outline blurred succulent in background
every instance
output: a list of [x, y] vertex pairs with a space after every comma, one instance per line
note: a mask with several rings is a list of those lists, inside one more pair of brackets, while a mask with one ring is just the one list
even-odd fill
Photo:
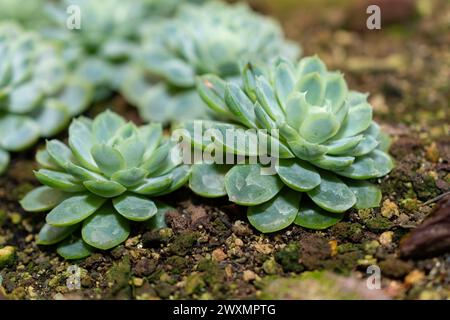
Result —
[[[237, 164], [230, 169], [222, 165], [200, 163], [193, 166], [189, 186], [196, 193], [204, 196], [215, 197], [227, 195], [231, 201], [248, 207], [247, 215], [251, 225], [263, 232], [272, 232], [280, 230], [294, 223], [303, 227], [315, 229], [324, 229], [338, 222], [345, 211], [353, 207], [366, 208], [378, 206], [381, 199], [381, 193], [378, 187], [364, 180], [385, 176], [393, 167], [393, 162], [387, 152], [389, 139], [380, 132], [380, 128], [372, 119], [372, 107], [367, 101], [367, 95], [349, 90], [342, 74], [328, 71], [322, 61], [316, 57], [305, 57], [297, 65], [281, 58], [268, 68], [249, 63], [242, 72], [242, 86], [225, 81], [213, 75], [205, 75], [198, 80], [198, 92], [211, 109], [234, 120], [236, 124], [216, 122], [203, 123], [204, 127], [212, 128], [222, 133], [227, 129], [232, 129], [246, 141], [253, 141], [249, 129], [276, 129], [270, 137], [273, 143], [267, 155], [276, 156], [275, 174], [263, 176], [261, 162], [254, 164]], [[210, 141], [196, 139], [193, 134], [187, 134], [193, 144], [203, 148], [213, 141], [215, 145], [222, 147], [229, 153], [247, 156], [262, 155], [254, 152], [248, 142], [239, 149], [234, 140], [228, 142], [221, 133], [212, 134]], [[190, 133], [195, 122], [185, 122], [184, 127]]]
[[[161, 0], [135, 0], [131, 1], [111, 0], [94, 1], [90, 0], [62, 0], [51, 4], [47, 4], [47, 14], [53, 21], [53, 26], [45, 31], [46, 35], [55, 40], [65, 49], [66, 57], [70, 62], [77, 74], [96, 86], [96, 98], [101, 99], [107, 96], [113, 91], [117, 89], [123, 78], [123, 74], [127, 68], [129, 60], [136, 48], [138, 41], [139, 29], [149, 21], [153, 21], [171, 14], [180, 1], [171, 0], [167, 1]], [[80, 18], [80, 28], [68, 29], [67, 24], [69, 16], [67, 10], [69, 8], [79, 8]]]
[[[43, 212], [51, 210], [46, 217], [46, 223], [39, 233], [38, 244], [47, 245], [60, 243], [57, 250], [60, 255], [68, 259], [77, 259], [89, 255], [94, 248], [106, 250], [116, 246], [126, 240], [130, 232], [130, 221], [145, 222], [156, 228], [164, 223], [164, 207], [149, 199], [149, 196], [157, 196], [169, 193], [183, 186], [188, 180], [190, 169], [187, 165], [182, 165], [177, 152], [177, 146], [169, 140], [164, 139], [161, 124], [151, 124], [138, 127], [112, 112], [106, 111], [91, 120], [83, 117], [73, 120], [69, 128], [68, 146], [59, 140], [48, 141], [46, 149], [38, 152], [36, 158], [42, 168], [35, 173], [38, 180], [45, 185], [37, 188], [28, 193], [21, 202], [22, 207], [28, 212]], [[81, 230], [81, 238], [77, 235]]]
[[2, 22], [0, 26], [0, 174], [6, 169], [9, 161], [9, 152], [21, 151], [31, 146], [41, 137], [49, 137], [58, 133], [68, 125], [71, 117], [80, 113], [87, 107], [92, 95], [92, 88], [86, 85], [78, 78], [70, 76], [60, 53], [35, 33], [23, 31], [18, 25]]
[[208, 118], [208, 112], [195, 90], [195, 76], [212, 73], [227, 79], [239, 78], [240, 69], [239, 60], [257, 59], [266, 62], [281, 54], [294, 59], [299, 55], [299, 48], [284, 38], [281, 28], [275, 21], [252, 12], [246, 4], [242, 3], [232, 5], [219, 2], [208, 2], [200, 6], [189, 4], [181, 5], [173, 18], [149, 24], [142, 30], [143, 45], [139, 49], [138, 65], [126, 76], [122, 90], [127, 99], [138, 106], [141, 116], [145, 119], [166, 122], [176, 120]]
[[0, 0], [0, 21], [4, 20], [8, 20], [12, 21], [26, 27], [35, 29], [40, 28], [48, 24], [48, 18], [45, 13], [44, 6], [45, 8], [45, 1], [41, 0], [27, 0], [25, 6], [22, 1], [12, 0]]

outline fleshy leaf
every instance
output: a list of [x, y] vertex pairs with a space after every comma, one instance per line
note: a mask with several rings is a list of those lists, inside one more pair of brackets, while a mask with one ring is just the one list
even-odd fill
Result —
[[94, 214], [84, 221], [82, 229], [82, 238], [86, 243], [95, 248], [106, 250], [113, 248], [123, 242], [128, 238], [130, 231], [130, 227], [128, 221], [116, 212], [116, 211], [111, 205], [105, 205]]
[[358, 134], [367, 129], [370, 125], [372, 121], [372, 107], [367, 103], [362, 103], [355, 106], [350, 107], [346, 116], [338, 132], [335, 137], [340, 138], [352, 136]]
[[125, 168], [125, 161], [123, 157], [120, 152], [111, 146], [105, 145], [97, 145], [92, 148], [91, 153], [98, 167], [104, 175], [110, 176], [116, 172], [120, 170]]
[[155, 215], [157, 211], [157, 208], [154, 202], [148, 199], [141, 196], [126, 193], [117, 198], [113, 199], [113, 204], [118, 213], [130, 220], [137, 221], [145, 221], [149, 219]]
[[381, 177], [385, 175], [391, 171], [394, 165], [392, 160], [390, 156], [383, 152], [375, 149], [370, 153], [361, 157], [356, 158], [353, 164], [346, 168], [335, 173], [349, 178], [361, 180], [372, 178]]
[[251, 225], [261, 232], [266, 233], [275, 232], [283, 229], [291, 225], [297, 216], [301, 195], [302, 194], [288, 189], [283, 189], [282, 191], [269, 201], [259, 205], [248, 207], [247, 216]]
[[229, 83], [226, 88], [225, 95], [225, 100], [230, 111], [236, 116], [237, 120], [247, 126], [252, 128], [256, 128], [256, 116], [254, 112], [254, 107], [252, 102], [240, 88], [236, 84]]
[[349, 187], [356, 197], [356, 201], [355, 208], [362, 209], [378, 207], [380, 203], [382, 197], [381, 190], [376, 186], [366, 181], [347, 180], [346, 182]]
[[91, 154], [91, 150], [93, 146], [93, 138], [90, 130], [88, 126], [80, 119], [75, 119], [71, 124], [69, 128], [69, 144], [75, 156], [80, 163], [86, 168], [94, 171], [99, 172], [99, 170]]
[[58, 101], [52, 99], [46, 101], [43, 107], [34, 115], [34, 119], [39, 127], [41, 137], [50, 137], [56, 135], [66, 127], [70, 118], [69, 114], [67, 111], [67, 106]]
[[63, 192], [62, 191], [45, 186], [41, 186], [34, 189], [25, 195], [25, 197], [19, 202], [24, 210], [30, 212], [40, 212], [47, 211], [53, 208], [66, 199], [72, 194]]
[[204, 197], [211, 198], [220, 197], [226, 195], [225, 184], [224, 180], [227, 172], [231, 167], [226, 165], [222, 165], [208, 164], [202, 163], [200, 164], [195, 164], [192, 166], [191, 175], [189, 182], [189, 186], [191, 190], [195, 193]]
[[356, 202], [356, 198], [352, 191], [348, 188], [346, 184], [339, 179], [334, 175], [324, 171], [320, 171], [321, 178], [321, 182], [319, 186], [312, 190], [307, 192], [310, 198], [320, 207], [328, 211], [333, 212], [343, 212], [347, 210], [353, 206]]
[[169, 175], [163, 175], [165, 176], [147, 178], [140, 184], [129, 189], [133, 192], [138, 194], [147, 195], [153, 195], [158, 193], [161, 192], [166, 189], [171, 185], [172, 181], [172, 177]]
[[98, 197], [94, 195], [90, 194], [84, 194], [80, 195], [77, 195], [67, 199], [62, 202], [57, 206], [47, 215], [46, 220], [47, 223], [53, 226], [68, 226], [76, 224], [82, 221], [99, 209], [105, 201], [106, 199]]
[[253, 165], [236, 165], [225, 175], [225, 185], [230, 201], [243, 205], [247, 205], [251, 206], [263, 203], [273, 198], [282, 188], [283, 184], [276, 175], [263, 175], [261, 174], [263, 167], [254, 163]]
[[39, 171], [35, 172], [35, 176], [41, 183], [53, 188], [61, 190], [67, 192], [77, 192], [85, 190], [85, 189], [76, 178], [69, 174], [62, 172], [44, 169], [40, 169]]
[[295, 190], [305, 192], [313, 189], [319, 185], [321, 180], [320, 176], [316, 169], [313, 166], [306, 162], [298, 159], [280, 159], [278, 165], [276, 166], [277, 172], [280, 178], [286, 185]]
[[140, 183], [145, 177], [148, 173], [147, 171], [141, 168], [133, 168], [129, 169], [126, 169], [118, 171], [111, 176], [111, 179], [117, 182], [126, 187], [129, 187], [134, 186]]
[[47, 224], [45, 224], [40, 231], [37, 238], [37, 244], [42, 245], [51, 245], [59, 242], [63, 240], [69, 236], [78, 226], [77, 224], [69, 226], [58, 227]]
[[328, 212], [317, 206], [310, 201], [302, 201], [298, 214], [294, 221], [295, 224], [305, 228], [317, 230], [322, 230], [334, 225], [343, 219], [344, 213], [340, 213]]
[[186, 165], [181, 165], [176, 168], [170, 173], [170, 176], [172, 180], [169, 186], [169, 187], [158, 193], [154, 195], [158, 195], [158, 196], [167, 194], [172, 192], [180, 188], [188, 182], [190, 175], [191, 171], [190, 166]]
[[102, 144], [106, 144], [110, 138], [114, 136], [118, 129], [125, 124], [125, 120], [117, 114], [107, 110], [99, 115], [94, 119], [92, 127], [92, 131], [97, 143]]
[[323, 101], [326, 87], [324, 80], [318, 73], [312, 73], [300, 78], [300, 79], [296, 86], [296, 90], [301, 93], [306, 92], [306, 100], [309, 104], [314, 105], [321, 105]]
[[65, 144], [60, 141], [55, 139], [56, 140], [53, 140], [47, 141], [46, 148], [48, 153], [51, 157], [58, 165], [58, 166], [65, 169], [68, 162], [73, 162], [74, 160], [72, 151]]
[[108, 180], [90, 180], [85, 182], [84, 180], [83, 185], [91, 192], [102, 197], [108, 198], [112, 198], [120, 195], [126, 191], [127, 189], [119, 183], [114, 181]]
[[38, 140], [40, 133], [38, 125], [28, 117], [9, 114], [5, 116], [0, 116], [0, 147], [8, 151], [21, 151], [28, 148]]
[[57, 252], [59, 255], [68, 260], [76, 260], [88, 257], [90, 255], [94, 252], [94, 248], [93, 248], [86, 243], [80, 238], [76, 237], [71, 237], [59, 245], [58, 244]]

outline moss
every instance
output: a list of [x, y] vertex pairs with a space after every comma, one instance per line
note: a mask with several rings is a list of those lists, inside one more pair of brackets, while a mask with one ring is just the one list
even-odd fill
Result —
[[275, 256], [276, 261], [280, 264], [285, 272], [301, 272], [304, 270], [304, 266], [300, 264], [300, 254], [299, 245], [296, 243], [290, 243], [285, 247], [278, 252]]
[[339, 239], [348, 239], [354, 242], [359, 242], [363, 237], [364, 236], [363, 231], [363, 227], [358, 223], [353, 223], [341, 222], [332, 227], [332, 232], [333, 236]]
[[177, 255], [182, 256], [183, 256], [187, 254], [191, 251], [191, 249], [196, 242], [198, 237], [199, 237], [198, 233], [194, 232], [186, 232], [175, 237], [169, 249], [170, 252]]
[[110, 269], [107, 271], [106, 276], [108, 281], [111, 286], [111, 294], [117, 297], [128, 298], [131, 293], [131, 288], [129, 284], [131, 275], [131, 265], [129, 257], [125, 256], [120, 261], [114, 262]]
[[355, 251], [359, 251], [362, 249], [362, 245], [361, 244], [345, 243], [344, 244], [338, 245], [337, 250], [338, 254], [342, 254]]
[[386, 218], [382, 217], [375, 217], [365, 221], [366, 226], [372, 231], [376, 232], [383, 231], [390, 229], [393, 225], [391, 221]]
[[391, 258], [388, 259], [383, 261], [379, 264], [381, 270], [383, 274], [392, 278], [396, 278], [398, 279], [403, 277], [407, 274], [413, 269], [413, 265], [411, 263], [403, 261], [399, 259]]
[[5, 266], [10, 266], [14, 263], [15, 257], [15, 248], [11, 246], [7, 246], [0, 249], [0, 268], [7, 267]]
[[187, 278], [185, 282], [185, 292], [188, 296], [195, 293], [199, 293], [205, 286], [206, 285], [201, 274], [197, 273], [193, 273], [195, 274], [192, 274], [188, 277]]
[[7, 214], [5, 210], [1, 209], [0, 210], [0, 227], [5, 223], [7, 218]]
[[171, 272], [177, 274], [181, 273], [188, 263], [186, 259], [182, 257], [178, 256], [170, 256], [166, 261], [167, 264], [171, 266]]
[[274, 277], [267, 277], [263, 280], [261, 285], [262, 289], [259, 298], [264, 299], [276, 300], [283, 299], [293, 299], [297, 300], [312, 299], [331, 299], [348, 300], [359, 299], [361, 298], [356, 290], [341, 289], [345, 286], [343, 278], [337, 276], [329, 272], [317, 271], [313, 271], [311, 272], [306, 272], [297, 277], [290, 278]]
[[221, 269], [219, 265], [216, 261], [209, 259], [203, 259], [198, 263], [197, 270], [202, 272], [202, 278], [209, 288], [210, 287], [213, 293], [218, 294], [224, 288], [225, 284], [225, 272]]
[[282, 272], [282, 269], [280, 265], [276, 262], [274, 258], [270, 258], [263, 263], [262, 267], [265, 273], [270, 275], [271, 274], [278, 274]]

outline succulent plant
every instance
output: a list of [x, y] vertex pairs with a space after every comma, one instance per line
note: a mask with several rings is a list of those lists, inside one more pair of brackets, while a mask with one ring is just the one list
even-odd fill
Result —
[[[134, 54], [139, 42], [139, 30], [150, 21], [158, 20], [172, 14], [181, 1], [177, 0], [135, 0], [131, 1], [111, 0], [94, 1], [90, 0], [61, 0], [55, 3], [47, 4], [46, 8], [47, 16], [53, 21], [52, 26], [44, 30], [44, 34], [65, 49], [66, 57], [77, 74], [81, 76], [87, 81], [96, 86], [96, 99], [101, 100], [119, 88], [124, 76], [129, 66], [130, 59]], [[67, 24], [69, 16], [67, 11], [68, 7], [79, 8], [80, 16], [80, 26], [71, 30], [67, 28]]]
[[48, 22], [48, 18], [45, 13], [44, 7], [45, 7], [43, 0], [27, 0], [26, 5], [22, 2], [14, 0], [0, 0], [0, 20], [8, 20], [13, 21], [29, 28], [39, 28], [45, 26]]
[[[263, 174], [263, 162], [236, 164], [230, 168], [219, 164], [198, 163], [193, 166], [189, 186], [194, 192], [203, 196], [216, 197], [227, 195], [231, 201], [248, 207], [247, 215], [250, 222], [255, 228], [263, 232], [272, 232], [280, 230], [294, 223], [305, 228], [324, 229], [338, 222], [345, 211], [353, 207], [366, 208], [378, 206], [381, 199], [381, 191], [367, 180], [384, 176], [393, 168], [393, 162], [387, 153], [388, 138], [380, 132], [380, 128], [372, 119], [372, 107], [367, 101], [367, 95], [349, 90], [342, 73], [328, 71], [319, 57], [305, 57], [297, 64], [281, 58], [269, 67], [247, 64], [242, 71], [242, 86], [227, 82], [214, 75], [204, 75], [198, 81], [199, 94], [211, 109], [234, 120], [226, 123], [212, 121], [200, 123], [204, 128], [214, 129], [209, 138], [197, 139], [193, 133], [193, 127], [197, 122], [186, 122], [183, 126], [186, 138], [196, 147], [205, 148], [211, 143], [222, 148], [228, 153], [247, 156], [263, 155], [274, 157], [275, 174]], [[255, 129], [269, 135], [266, 141], [271, 141], [270, 148], [265, 154], [251, 148], [252, 134], [248, 129]], [[233, 129], [246, 143], [239, 147], [234, 140], [225, 139], [223, 134], [226, 129]]]
[[22, 207], [28, 212], [45, 212], [50, 210], [46, 217], [46, 223], [38, 235], [38, 244], [49, 245], [60, 243], [57, 250], [59, 254], [67, 259], [77, 259], [89, 255], [95, 248], [106, 250], [116, 246], [126, 240], [130, 232], [130, 222], [145, 222], [153, 226], [158, 226], [165, 221], [162, 215], [165, 207], [149, 198], [169, 193], [181, 187], [187, 182], [190, 171], [189, 166], [181, 164], [177, 155], [177, 146], [169, 139], [164, 139], [161, 124], [151, 124], [139, 127], [110, 111], [105, 111], [92, 120], [83, 117], [73, 120], [69, 128], [68, 146], [59, 140], [49, 140], [45, 149], [38, 152], [36, 158], [41, 167], [34, 175], [44, 185], [33, 190], [26, 195], [21, 202]]
[[36, 34], [32, 32], [25, 32], [17, 25], [4, 22], [0, 24], [0, 174], [6, 169], [9, 161], [9, 152], [21, 151], [31, 146], [41, 137], [50, 137], [61, 131], [69, 122], [71, 117], [82, 112], [87, 107], [92, 95], [92, 88], [85, 84], [79, 79], [69, 74], [61, 54], [53, 47]]
[[240, 67], [239, 60], [256, 59], [266, 62], [281, 54], [294, 58], [299, 54], [299, 48], [284, 38], [281, 28], [275, 21], [252, 12], [246, 4], [242, 3], [232, 5], [213, 1], [200, 5], [184, 4], [179, 7], [173, 18], [149, 24], [142, 32], [142, 47], [138, 49], [137, 67], [124, 78], [123, 93], [130, 101], [138, 106], [141, 115], [144, 119], [167, 122], [177, 120], [208, 118], [208, 111], [195, 91], [195, 76], [211, 73], [230, 79], [239, 77]]

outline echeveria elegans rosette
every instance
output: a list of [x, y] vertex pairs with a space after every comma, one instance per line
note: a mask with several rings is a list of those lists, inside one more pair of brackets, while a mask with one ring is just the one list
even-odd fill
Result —
[[[281, 54], [296, 59], [300, 51], [297, 45], [285, 39], [282, 30], [276, 21], [253, 12], [245, 3], [232, 4], [213, 1], [200, 5], [186, 4], [180, 5], [173, 18], [150, 23], [142, 31], [142, 45], [139, 49], [137, 61], [138, 66], [125, 78], [123, 92], [130, 101], [138, 106], [143, 119], [167, 122], [177, 120], [208, 118], [208, 111], [195, 91], [195, 80], [198, 75], [212, 73], [227, 79], [238, 78], [240, 73], [239, 60], [257, 59], [266, 63]], [[154, 84], [158, 79], [163, 82]]]
[[[393, 167], [393, 162], [387, 152], [387, 137], [382, 134], [379, 127], [372, 119], [372, 107], [367, 101], [367, 95], [349, 90], [342, 74], [328, 71], [319, 57], [305, 57], [295, 64], [281, 58], [268, 68], [249, 63], [242, 72], [242, 86], [227, 82], [213, 75], [205, 75], [198, 80], [198, 92], [212, 110], [233, 120], [232, 123], [209, 122], [203, 125], [223, 132], [224, 128], [231, 128], [245, 136], [247, 129], [278, 129], [279, 136], [273, 135], [278, 151], [274, 175], [261, 175], [261, 164], [236, 164], [229, 170], [225, 170], [219, 165], [197, 164], [193, 166], [190, 181], [190, 188], [198, 194], [214, 197], [227, 195], [231, 201], [248, 207], [248, 217], [253, 226], [263, 232], [275, 232], [293, 223], [307, 228], [322, 229], [331, 226], [341, 219], [345, 211], [353, 207], [366, 208], [378, 206], [381, 199], [381, 191], [366, 180], [385, 176]], [[254, 156], [247, 147], [240, 149], [217, 134], [213, 142], [225, 147], [227, 152], [248, 156]], [[193, 139], [193, 145], [204, 149], [206, 143]], [[191, 133], [192, 123], [186, 122], [183, 127]], [[214, 185], [204, 181], [217, 181]]]
[[[44, 185], [33, 190], [25, 196], [21, 203], [22, 207], [29, 212], [49, 212], [46, 217], [46, 224], [39, 233], [38, 244], [49, 245], [59, 243], [58, 252], [67, 259], [77, 259], [89, 255], [94, 248], [106, 250], [118, 245], [128, 238], [131, 221], [157, 223], [160, 219], [157, 212], [165, 208], [149, 198], [169, 193], [181, 187], [187, 182], [190, 171], [189, 166], [181, 164], [176, 145], [163, 136], [161, 124], [150, 124], [139, 127], [110, 111], [105, 111], [92, 120], [83, 117], [73, 120], [69, 128], [68, 146], [59, 140], [49, 140], [45, 149], [38, 152], [36, 158], [42, 168], [34, 173], [38, 180]], [[76, 235], [81, 228], [81, 238]]]
[[[65, 54], [75, 73], [83, 77], [86, 81], [96, 86], [96, 98], [100, 99], [110, 94], [121, 83], [124, 70], [128, 67], [128, 62], [138, 42], [139, 27], [149, 18], [146, 6], [150, 6], [143, 0], [124, 1], [120, 0], [104, 0], [100, 1], [84, 0], [62, 0], [47, 5], [48, 14], [54, 25], [45, 31], [47, 37], [51, 38], [65, 50]], [[73, 23], [73, 29], [66, 28], [68, 23]], [[153, 5], [156, 6], [158, 2], [156, 0]], [[73, 10], [68, 14], [67, 9]], [[76, 19], [78, 13], [81, 15]], [[79, 22], [79, 26], [74, 25]]]
[[58, 133], [68, 125], [71, 117], [84, 111], [90, 101], [92, 94], [92, 88], [84, 83], [79, 79], [69, 74], [61, 53], [35, 33], [23, 31], [18, 25], [4, 22], [0, 24], [0, 174], [5, 170], [9, 161], [9, 152], [21, 151], [31, 146], [41, 137], [50, 137]]

